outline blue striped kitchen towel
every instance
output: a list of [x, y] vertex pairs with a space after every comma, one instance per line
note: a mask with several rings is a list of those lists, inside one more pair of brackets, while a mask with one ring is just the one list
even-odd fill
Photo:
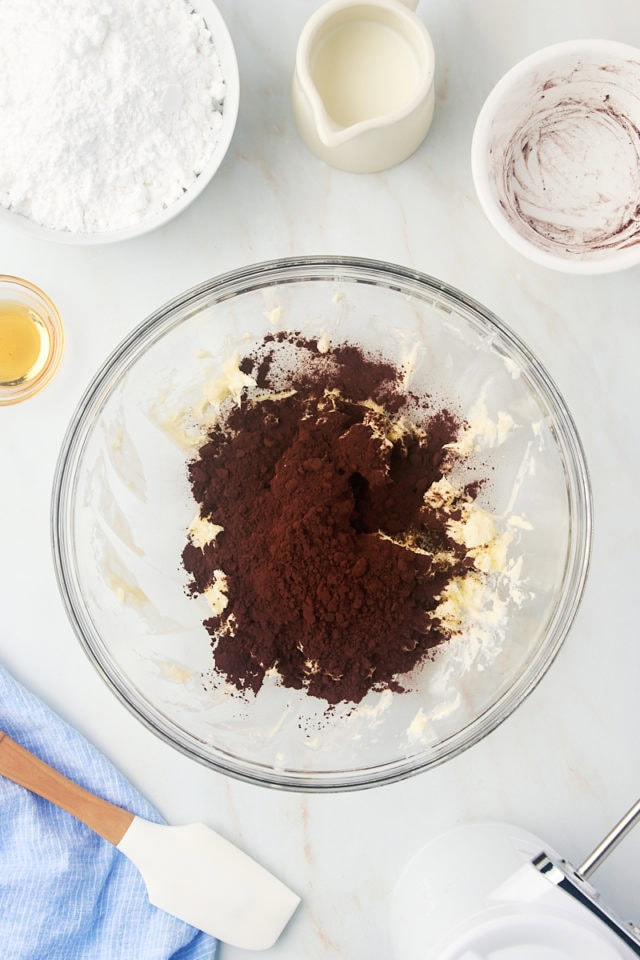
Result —
[[[124, 856], [73, 817], [0, 776], [0, 957], [4, 960], [212, 960], [218, 941], [150, 905], [140, 873]], [[98, 750], [19, 684], [0, 665], [0, 730], [84, 787], [148, 819], [160, 822], [158, 814]]]

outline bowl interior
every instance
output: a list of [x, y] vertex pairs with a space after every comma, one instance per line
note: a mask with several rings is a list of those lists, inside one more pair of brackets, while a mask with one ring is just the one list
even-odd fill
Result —
[[626, 45], [602, 41], [577, 41], [546, 48], [520, 62], [502, 78], [488, 97], [479, 116], [474, 134], [472, 157], [476, 187], [484, 210], [501, 234], [521, 252], [546, 265], [574, 272], [595, 273], [621, 269], [640, 260], [640, 234], [636, 213], [639, 180], [640, 140], [640, 51]]
[[[531, 689], [556, 652], [577, 606], [586, 570], [589, 535], [588, 487], [582, 454], [571, 420], [544, 372], [517, 339], [479, 307], [433, 280], [370, 262], [320, 260], [267, 265], [209, 282], [166, 306], [142, 325], [112, 356], [89, 389], [68, 432], [60, 462], [54, 497], [54, 533], [60, 583], [73, 621], [94, 662], [133, 711], [158, 732], [190, 754], [228, 772], [261, 782], [303, 788], [360, 786], [402, 776], [454, 754], [494, 727]], [[492, 478], [478, 500], [504, 523], [518, 517], [510, 552], [519, 569], [520, 602], [510, 603], [505, 625], [479, 622], [474, 635], [448, 643], [412, 677], [410, 693], [371, 693], [358, 707], [342, 704], [327, 713], [325, 703], [269, 682], [258, 695], [238, 696], [213, 669], [209, 638], [201, 623], [209, 615], [206, 601], [185, 594], [187, 577], [179, 564], [188, 526], [197, 511], [186, 479], [186, 465], [206, 427], [205, 388], [233, 352], [247, 353], [267, 332], [290, 330], [357, 343], [396, 362], [409, 360], [414, 371], [410, 388], [440, 398], [467, 417], [483, 403], [487, 420], [496, 424], [503, 413], [513, 421], [502, 442], [487, 437], [469, 466]]]

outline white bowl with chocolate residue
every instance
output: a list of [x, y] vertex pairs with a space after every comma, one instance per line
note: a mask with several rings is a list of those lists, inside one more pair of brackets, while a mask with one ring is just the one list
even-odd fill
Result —
[[473, 136], [471, 156], [474, 183], [481, 206], [494, 228], [513, 248], [536, 263], [557, 270], [577, 274], [601, 274], [629, 268], [640, 262], [640, 49], [609, 40], [576, 40], [547, 47], [522, 60], [502, 77], [487, 98], [479, 114]]

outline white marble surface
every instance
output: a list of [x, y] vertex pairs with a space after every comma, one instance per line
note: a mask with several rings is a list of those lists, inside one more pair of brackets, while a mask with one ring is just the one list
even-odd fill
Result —
[[[237, 47], [242, 85], [240, 115], [230, 153], [212, 184], [188, 211], [156, 234], [113, 246], [80, 248], [42, 243], [3, 225], [0, 229], [1, 271], [21, 275], [41, 285], [58, 302], [69, 340], [59, 376], [38, 398], [0, 412], [2, 463], [0, 479], [0, 658], [17, 676], [93, 740], [173, 822], [203, 820], [246, 849], [302, 894], [305, 903], [272, 953], [273, 958], [366, 960], [389, 955], [388, 905], [399, 872], [417, 845], [451, 825], [472, 818], [509, 819], [545, 838], [569, 858], [578, 862], [640, 792], [640, 656], [635, 618], [637, 594], [637, 545], [640, 541], [640, 433], [637, 428], [640, 271], [598, 278], [574, 278], [538, 268], [510, 250], [485, 221], [473, 193], [468, 152], [475, 116], [494, 82], [514, 61], [550, 42], [595, 35], [640, 45], [640, 21], [635, 0], [535, 0], [433, 0], [418, 7], [436, 48], [436, 114], [430, 134], [418, 153], [400, 167], [383, 174], [358, 177], [331, 170], [305, 151], [292, 126], [288, 92], [297, 36], [316, 0], [218, 0]], [[229, 780], [176, 753], [133, 719], [99, 679], [81, 651], [66, 618], [54, 579], [49, 540], [49, 490], [62, 433], [89, 378], [113, 346], [152, 309], [191, 285], [222, 271], [261, 259], [304, 253], [354, 254], [385, 259], [423, 270], [466, 291], [492, 309], [527, 341], [550, 371], [574, 414], [591, 468], [595, 510], [595, 537], [590, 575], [581, 609], [557, 661], [532, 695], [501, 728], [461, 756], [424, 775], [373, 791], [314, 797], [271, 791]], [[617, 850], [597, 876], [598, 886], [618, 912], [640, 921], [640, 830]], [[224, 960], [253, 955], [225, 947]]]

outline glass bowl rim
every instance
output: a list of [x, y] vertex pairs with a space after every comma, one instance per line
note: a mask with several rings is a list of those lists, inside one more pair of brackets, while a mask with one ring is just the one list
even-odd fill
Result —
[[[69, 620], [86, 655], [109, 688], [135, 717], [165, 742], [216, 771], [248, 783], [304, 793], [350, 791], [398, 781], [435, 766], [463, 752], [493, 731], [530, 695], [555, 659], [579, 608], [588, 572], [592, 537], [592, 499], [590, 479], [582, 444], [572, 417], [556, 385], [538, 359], [516, 333], [487, 308], [453, 286], [421, 272], [384, 261], [358, 257], [320, 255], [274, 259], [235, 269], [193, 286], [156, 309], [120, 342], [96, 372], [82, 395], [64, 435], [54, 475], [51, 499], [51, 538], [56, 579]], [[543, 643], [513, 684], [467, 726], [410, 759], [404, 757], [378, 765], [346, 771], [280, 771], [257, 762], [238, 760], [213, 746], [188, 735], [127, 684], [102, 648], [98, 633], [92, 636], [92, 623], [85, 613], [70, 550], [70, 521], [79, 464], [93, 425], [116, 382], [128, 371], [148, 347], [186, 319], [184, 310], [202, 303], [217, 304], [235, 296], [279, 284], [326, 280], [366, 282], [406, 294], [408, 290], [430, 292], [465, 312], [465, 316], [499, 337], [524, 365], [541, 398], [553, 413], [555, 435], [563, 454], [571, 520], [568, 552], [565, 562], [564, 589], [549, 618]]]

